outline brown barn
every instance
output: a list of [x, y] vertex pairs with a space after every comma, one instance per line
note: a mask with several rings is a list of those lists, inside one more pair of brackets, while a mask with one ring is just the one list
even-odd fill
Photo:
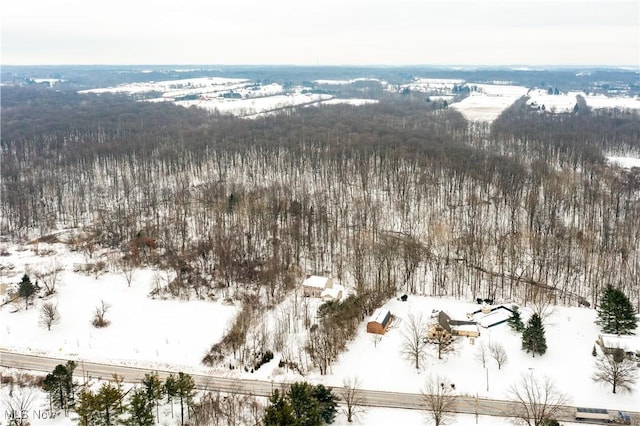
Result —
[[367, 324], [367, 332], [377, 334], [384, 335], [386, 331], [390, 325], [392, 320], [392, 316], [389, 310], [382, 308], [378, 308], [372, 315], [370, 319]]

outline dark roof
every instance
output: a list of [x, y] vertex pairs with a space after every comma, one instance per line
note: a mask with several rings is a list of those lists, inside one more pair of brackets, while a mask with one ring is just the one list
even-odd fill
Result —
[[451, 319], [450, 318], [447, 314], [442, 311], [440, 311], [438, 315], [438, 322], [442, 328], [451, 334], [452, 332], [450, 324]]
[[389, 322], [391, 319], [391, 315], [390, 311], [387, 310], [386, 315], [385, 314], [383, 321], [382, 319], [381, 325], [385, 328], [388, 326]]
[[476, 321], [458, 320], [454, 320], [450, 319], [448, 323], [452, 326], [465, 325], [477, 325], [477, 323]]

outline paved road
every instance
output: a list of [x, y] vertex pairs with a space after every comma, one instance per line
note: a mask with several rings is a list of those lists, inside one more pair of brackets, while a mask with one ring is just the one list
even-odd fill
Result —
[[[272, 393], [273, 389], [287, 387], [287, 383], [221, 377], [201, 374], [190, 374], [193, 378], [197, 389], [268, 396]], [[76, 369], [76, 373], [79, 377], [95, 379], [109, 379], [115, 374], [122, 377], [126, 382], [138, 383], [151, 369], [103, 363], [80, 361]], [[362, 405], [379, 407], [413, 409], [423, 409], [422, 394], [392, 392], [369, 390], [362, 390]], [[514, 403], [507, 401], [460, 396], [456, 403], [456, 412], [463, 413], [507, 417], [512, 416], [518, 408]], [[68, 359], [14, 353], [0, 350], [0, 366], [44, 372], [51, 372], [56, 365], [66, 363]], [[575, 407], [565, 406], [556, 418], [561, 421], [569, 421], [574, 420]], [[153, 370], [158, 372], [158, 376], [162, 379], [178, 371], [158, 370]], [[634, 420], [633, 424], [640, 421], [640, 412], [627, 412]], [[333, 388], [336, 394], [340, 394], [340, 389]]]

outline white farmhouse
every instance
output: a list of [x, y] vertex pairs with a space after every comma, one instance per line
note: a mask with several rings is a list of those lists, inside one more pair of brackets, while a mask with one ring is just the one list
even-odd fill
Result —
[[309, 275], [303, 282], [302, 284], [304, 296], [321, 297], [324, 290], [333, 288], [333, 282], [331, 278], [323, 277], [321, 276]]

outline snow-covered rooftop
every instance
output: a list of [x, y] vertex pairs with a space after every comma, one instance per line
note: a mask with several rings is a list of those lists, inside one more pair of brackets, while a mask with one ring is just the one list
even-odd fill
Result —
[[509, 319], [512, 313], [505, 309], [497, 309], [487, 314], [480, 313], [476, 315], [479, 323], [482, 327], [487, 328]]
[[626, 351], [640, 351], [640, 337], [633, 335], [600, 334], [600, 338], [604, 346], [608, 348], [620, 348]]
[[377, 308], [373, 313], [370, 318], [369, 322], [376, 322], [382, 324], [387, 316], [388, 316], [390, 312], [389, 309], [385, 308]]
[[330, 278], [320, 276], [316, 276], [312, 275], [305, 279], [302, 284], [303, 286], [316, 288], [325, 289], [327, 284], [330, 279]]

